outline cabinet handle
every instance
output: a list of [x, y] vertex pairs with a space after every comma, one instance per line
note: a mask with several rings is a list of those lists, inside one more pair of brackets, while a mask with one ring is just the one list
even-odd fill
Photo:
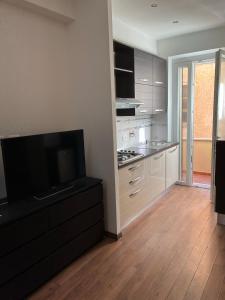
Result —
[[134, 171], [141, 167], [140, 163], [139, 165], [137, 165], [128, 169], [130, 171]]
[[176, 145], [175, 149], [174, 149], [168, 152], [171, 153], [172, 153], [176, 151], [177, 150], [177, 146]]
[[162, 85], [164, 83], [161, 81], [155, 81], [155, 84], [159, 84]]
[[131, 198], [135, 197], [136, 195], [142, 191], [142, 189], [138, 189], [138, 190], [128, 196]]
[[155, 112], [163, 112], [165, 110], [161, 109], [155, 109]]
[[130, 181], [129, 184], [132, 185], [133, 185], [141, 180], [141, 177], [140, 176], [136, 178], [135, 179]]
[[138, 78], [138, 80], [145, 82], [149, 82], [149, 79], [145, 78]]
[[138, 112], [142, 113], [146, 113], [148, 111], [146, 110], [141, 110]]
[[159, 155], [161, 156], [156, 157], [154, 157], [154, 160], [157, 160], [161, 158], [162, 157], [163, 157], [164, 154]]

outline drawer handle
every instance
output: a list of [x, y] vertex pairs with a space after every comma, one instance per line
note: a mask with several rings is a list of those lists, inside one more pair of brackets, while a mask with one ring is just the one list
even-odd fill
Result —
[[177, 146], [176, 145], [175, 149], [174, 149], [168, 152], [171, 153], [172, 153], [176, 151], [177, 150]]
[[154, 160], [157, 160], [161, 158], [162, 157], [163, 157], [164, 154], [161, 154], [160, 156], [154, 157]]
[[128, 196], [131, 198], [135, 197], [136, 195], [142, 191], [142, 189], [138, 189], [138, 190]]
[[141, 167], [140, 163], [139, 165], [137, 165], [128, 169], [130, 171], [134, 171]]
[[135, 179], [130, 181], [129, 184], [132, 185], [133, 185], [141, 180], [142, 178], [140, 176], [136, 178]]

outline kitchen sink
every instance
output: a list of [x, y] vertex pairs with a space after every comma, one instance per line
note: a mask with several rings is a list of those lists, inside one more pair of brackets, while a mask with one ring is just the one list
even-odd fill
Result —
[[148, 149], [157, 150], [158, 150], [168, 145], [170, 143], [163, 141], [152, 141], [150, 142], [149, 142], [145, 144], [139, 145], [138, 148]]

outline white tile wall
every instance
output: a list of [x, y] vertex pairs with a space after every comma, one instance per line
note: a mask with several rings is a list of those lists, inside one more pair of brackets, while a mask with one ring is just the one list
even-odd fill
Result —
[[158, 140], [167, 140], [167, 120], [166, 113], [162, 113], [164, 114], [159, 114], [151, 116], [141, 117], [117, 117], [117, 150], [124, 149], [135, 146], [141, 143], [145, 143], [145, 141]]
[[146, 139], [149, 140], [151, 139], [151, 118], [149, 117], [144, 118], [132, 117], [117, 117], [117, 149], [126, 149], [126, 148], [134, 146], [141, 143], [144, 143]]
[[163, 140], [163, 141], [167, 140], [167, 114], [165, 111], [164, 113], [160, 113], [152, 116], [152, 123], [151, 134], [152, 140]]

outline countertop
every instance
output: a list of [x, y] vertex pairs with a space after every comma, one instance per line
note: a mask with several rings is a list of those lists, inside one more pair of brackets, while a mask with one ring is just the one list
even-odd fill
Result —
[[134, 161], [128, 162], [122, 165], [118, 166], [119, 169], [125, 167], [138, 161], [142, 160], [146, 158], [154, 155], [158, 153], [162, 152], [175, 146], [179, 145], [179, 143], [177, 142], [174, 142], [170, 143], [166, 143], [166, 144], [162, 146], [157, 148], [158, 149], [154, 148], [154, 149], [147, 145], [143, 145], [135, 147], [131, 147], [125, 150], [129, 150], [134, 151], [143, 155], [143, 156]]

